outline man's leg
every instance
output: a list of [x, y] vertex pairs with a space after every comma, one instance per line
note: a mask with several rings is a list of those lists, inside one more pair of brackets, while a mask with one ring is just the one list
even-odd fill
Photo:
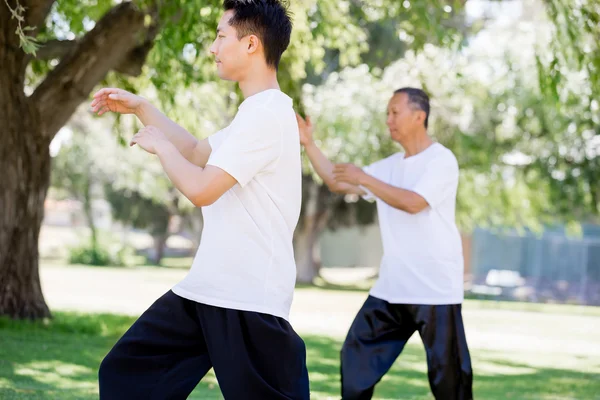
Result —
[[402, 306], [390, 304], [383, 300], [369, 296], [355, 318], [341, 351], [341, 368], [342, 400], [363, 400], [371, 399], [375, 385], [389, 369], [403, 349], [406, 343], [416, 328], [410, 315], [406, 313]]
[[261, 313], [235, 310], [199, 304], [197, 308], [208, 350], [220, 388], [226, 400], [249, 399], [274, 400], [308, 400], [310, 395], [309, 389], [308, 372], [306, 366], [306, 351], [304, 342], [294, 331], [288, 322], [281, 318]]
[[418, 329], [426, 349], [428, 365], [428, 375], [431, 389], [436, 399], [451, 400], [469, 400], [473, 399], [472, 388], [473, 377], [470, 356], [466, 340], [460, 304], [455, 305], [420, 305], [410, 306], [418, 326]]
[[195, 312], [195, 303], [180, 297], [169, 291], [159, 299], [146, 311], [139, 318], [115, 345], [102, 362], [99, 370], [100, 399], [112, 400], [127, 399], [185, 399], [212, 366]]

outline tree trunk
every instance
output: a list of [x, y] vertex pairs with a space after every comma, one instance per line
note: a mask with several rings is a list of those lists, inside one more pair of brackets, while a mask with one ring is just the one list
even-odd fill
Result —
[[302, 229], [296, 231], [294, 239], [294, 245], [296, 258], [297, 274], [297, 283], [312, 284], [314, 280], [319, 274], [321, 264], [318, 258], [318, 234], [314, 228], [314, 224], [306, 224]]
[[152, 225], [151, 232], [153, 239], [153, 243], [154, 247], [150, 253], [150, 261], [155, 265], [160, 265], [160, 264], [165, 252], [166, 243], [171, 233], [170, 230], [170, 222], [173, 216], [167, 207], [162, 206], [157, 209]]
[[91, 174], [90, 172], [86, 179], [84, 191], [83, 196], [84, 200], [83, 201], [84, 213], [86, 217], [87, 222], [90, 229], [91, 237], [90, 245], [95, 257], [95, 261], [97, 260], [98, 248], [98, 244], [97, 231], [94, 219], [93, 212], [93, 203], [90, 178]]
[[303, 207], [301, 221], [294, 234], [294, 248], [297, 270], [297, 282], [312, 284], [314, 280], [319, 274], [321, 266], [319, 254], [318, 239], [326, 224], [329, 214], [325, 203], [323, 194], [328, 193], [328, 189], [321, 186], [316, 183], [311, 179], [303, 179]]
[[193, 253], [195, 253], [200, 245], [202, 234], [204, 222], [203, 221], [202, 208], [194, 208], [190, 213], [182, 216], [184, 222], [183, 223], [184, 229], [189, 231], [191, 235], [190, 239], [193, 244]]
[[[49, 141], [39, 133], [42, 128], [37, 110], [25, 96], [12, 75], [3, 72], [0, 76], [0, 138], [0, 169], [2, 176], [0, 183], [0, 315], [7, 315], [13, 318], [30, 319], [50, 317], [50, 312], [46, 304], [42, 293], [38, 268], [38, 238], [44, 212], [44, 202], [49, 184], [50, 163]], [[0, 57], [2, 68], [11, 68], [9, 57]]]
[[150, 261], [155, 265], [160, 265], [161, 262], [164, 255], [166, 244], [168, 237], [170, 236], [169, 233], [164, 233], [158, 234], [153, 235], [153, 242], [154, 248], [151, 253], [151, 257]]
[[[123, 2], [115, 6], [99, 20], [94, 28], [78, 41], [74, 48], [46, 77], [30, 97], [25, 97], [25, 73], [29, 57], [22, 50], [16, 33], [17, 21], [9, 11], [7, 4], [14, 10], [20, 3], [26, 10], [23, 26], [37, 27], [43, 23], [54, 1], [0, 1], [0, 169], [3, 175], [0, 181], [0, 315], [33, 319], [49, 317], [50, 313], [42, 294], [38, 269], [38, 238], [44, 212], [44, 201], [50, 181], [50, 159], [49, 145], [52, 138], [70, 117], [81, 102], [85, 100], [92, 89], [107, 73], [133, 54], [132, 50], [138, 46], [140, 37], [147, 36], [144, 49], [149, 49], [157, 31], [145, 28], [145, 15], [131, 2]], [[135, 60], [142, 66], [146, 52]]]

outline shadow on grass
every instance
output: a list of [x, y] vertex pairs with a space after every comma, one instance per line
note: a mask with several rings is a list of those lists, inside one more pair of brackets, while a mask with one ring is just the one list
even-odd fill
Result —
[[[97, 399], [97, 370], [101, 360], [122, 333], [134, 322], [135, 318], [106, 314], [79, 314], [58, 312], [52, 321], [31, 323], [0, 318], [0, 398], [4, 400], [20, 399]], [[475, 374], [474, 389], [476, 398], [489, 400], [520, 399], [526, 400], [589, 399], [600, 399], [600, 376], [596, 373], [600, 368], [600, 362], [585, 356], [574, 356], [583, 367], [570, 369], [558, 368], [560, 362], [550, 366], [538, 367], [533, 362], [536, 353], [529, 354], [479, 350], [472, 353]], [[429, 391], [424, 348], [418, 344], [409, 344], [389, 372], [377, 386], [374, 399], [433, 399]], [[340, 399], [339, 352], [343, 340], [313, 335], [304, 335], [311, 383], [312, 399]], [[200, 383], [190, 398], [195, 399], [222, 399], [212, 373]], [[531, 357], [531, 364], [514, 359], [526, 360]]]
[[[0, 400], [23, 399], [58, 399], [65, 400], [98, 399], [97, 373], [101, 361], [121, 335], [128, 329], [136, 319], [132, 317], [107, 314], [85, 314], [56, 312], [53, 320], [35, 322], [25, 321], [16, 321], [0, 317]], [[220, 392], [215, 384], [214, 376], [211, 372], [190, 397], [196, 399], [222, 399]]]
[[0, 377], [0, 399], [78, 399], [97, 398], [97, 367], [114, 342], [116, 337], [130, 325], [132, 318], [110, 315], [89, 315], [57, 313], [54, 320], [40, 322], [18, 321], [0, 319]]

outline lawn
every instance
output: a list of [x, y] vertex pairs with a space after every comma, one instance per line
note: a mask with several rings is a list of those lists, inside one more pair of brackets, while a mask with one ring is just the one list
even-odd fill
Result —
[[[85, 314], [56, 312], [53, 321], [44, 323], [18, 322], [0, 318], [0, 399], [97, 399], [97, 366], [111, 346], [133, 321], [132, 317], [104, 314]], [[596, 357], [574, 354], [563, 351], [538, 353], [525, 351], [512, 352], [476, 349], [472, 353], [475, 374], [475, 398], [488, 400], [503, 399], [545, 400], [572, 399], [600, 399], [600, 360]], [[431, 399], [427, 381], [424, 351], [417, 341], [409, 344], [390, 372], [376, 388], [375, 399]], [[312, 399], [337, 399], [339, 391], [338, 355], [342, 338], [302, 334], [307, 346]], [[497, 323], [493, 317], [501, 309], [522, 308], [532, 315], [538, 313], [553, 313], [559, 317], [561, 313], [571, 314], [576, 309], [569, 306], [535, 306], [477, 301], [465, 305], [490, 315], [490, 323]], [[215, 379], [211, 372], [198, 386], [190, 398], [195, 399], [222, 399]], [[580, 318], [597, 324], [600, 313], [594, 307], [580, 313]], [[547, 335], [560, 337], [566, 327], [556, 324]], [[569, 346], [570, 336], [563, 336], [565, 347]]]

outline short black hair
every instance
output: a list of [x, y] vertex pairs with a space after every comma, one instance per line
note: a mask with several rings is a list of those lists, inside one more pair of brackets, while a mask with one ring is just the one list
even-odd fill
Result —
[[417, 88], [408, 87], [404, 87], [395, 91], [394, 94], [399, 94], [403, 93], [407, 94], [408, 98], [408, 102], [411, 108], [424, 111], [426, 115], [424, 123], [425, 128], [429, 127], [428, 126], [428, 122], [430, 111], [430, 102], [429, 97], [426, 92], [422, 90]]
[[238, 40], [253, 33], [260, 39], [263, 44], [265, 55], [267, 65], [271, 66], [277, 69], [282, 55], [289, 45], [292, 28], [291, 16], [286, 5], [278, 0], [224, 0], [223, 7], [225, 11], [234, 10], [234, 16], [230, 19], [229, 24], [237, 30]]

